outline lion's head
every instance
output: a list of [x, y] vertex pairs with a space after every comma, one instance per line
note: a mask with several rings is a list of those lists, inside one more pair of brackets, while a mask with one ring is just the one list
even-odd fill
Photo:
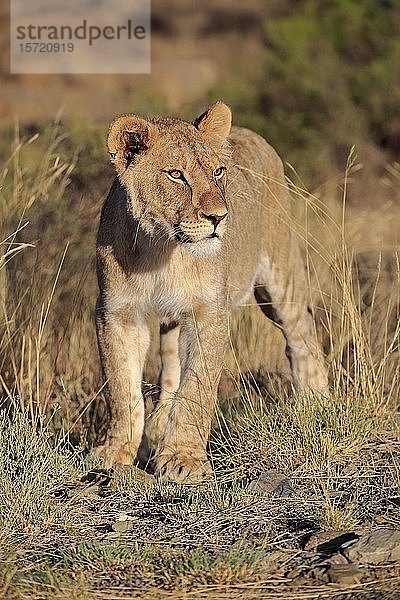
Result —
[[227, 141], [231, 125], [231, 111], [224, 103], [217, 102], [191, 124], [180, 120], [156, 118], [150, 121], [135, 115], [122, 116], [113, 121], [109, 130], [107, 142], [109, 152], [122, 184], [126, 188], [130, 212], [140, 221], [141, 227], [151, 235], [165, 241], [173, 239], [184, 247], [195, 256], [204, 257], [214, 254], [221, 246], [221, 239], [226, 228], [227, 206], [225, 196], [229, 149]]

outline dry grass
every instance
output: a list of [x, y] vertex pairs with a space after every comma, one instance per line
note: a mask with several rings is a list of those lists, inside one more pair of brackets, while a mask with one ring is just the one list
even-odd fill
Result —
[[[104, 428], [106, 421], [92, 317], [96, 291], [93, 269], [94, 238], [101, 197], [107, 187], [100, 175], [105, 164], [87, 164], [71, 150], [75, 145], [57, 125], [22, 140], [16, 127], [11, 155], [5, 160], [1, 173], [0, 210], [0, 389], [4, 407], [0, 421], [0, 510], [1, 598], [89, 598], [125, 586], [155, 594], [176, 590], [232, 588], [236, 585], [273, 586], [301, 547], [301, 538], [314, 529], [352, 529], [374, 523], [388, 496], [399, 494], [398, 436], [400, 285], [398, 232], [395, 223], [400, 221], [399, 171], [396, 165], [389, 168], [385, 184], [391, 186], [393, 201], [370, 211], [350, 204], [352, 179], [358, 175], [353, 153], [342, 177], [312, 195], [292, 182], [297, 229], [304, 245], [319, 335], [326, 351], [331, 381], [330, 397], [294, 397], [284, 375], [288, 373], [281, 333], [265, 320], [253, 304], [235, 319], [217, 421], [210, 449], [217, 473], [216, 482], [198, 490], [138, 481], [135, 471], [115, 475], [109, 486], [79, 481], [89, 467], [76, 454]], [[247, 490], [248, 481], [272, 466], [286, 473], [297, 485], [296, 499], [288, 500], [282, 516], [283, 500], [260, 496]], [[104, 528], [118, 518], [118, 511], [130, 511], [136, 526], [129, 536], [113, 539]], [[146, 374], [149, 383], [156, 382], [158, 365], [154, 342]], [[271, 553], [279, 548], [289, 552], [287, 561], [272, 562]], [[394, 513], [386, 509], [387, 521], [398, 527]], [[81, 443], [72, 453], [65, 452], [70, 441]], [[81, 492], [70, 495], [67, 484]], [[91, 173], [90, 182], [83, 179], [86, 171]], [[100, 183], [93, 189], [98, 174]]]

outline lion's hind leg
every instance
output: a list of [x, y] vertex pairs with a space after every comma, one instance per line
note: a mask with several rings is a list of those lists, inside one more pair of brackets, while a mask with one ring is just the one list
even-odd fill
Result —
[[260, 261], [254, 292], [255, 297], [263, 313], [281, 328], [286, 340], [286, 353], [290, 363], [294, 385], [298, 391], [312, 390], [326, 393], [328, 384], [327, 375], [318, 341], [316, 335], [311, 311], [309, 307], [307, 284], [304, 268], [299, 249], [292, 245], [287, 254], [282, 254], [272, 262], [265, 252]]
[[179, 352], [179, 338], [180, 328], [178, 323], [172, 321], [172, 323], [160, 326], [160, 351], [162, 368], [160, 379], [160, 395], [159, 400], [155, 409], [149, 417], [146, 432], [152, 444], [157, 443], [162, 437], [165, 431], [174, 396], [179, 386], [180, 381], [181, 371]]

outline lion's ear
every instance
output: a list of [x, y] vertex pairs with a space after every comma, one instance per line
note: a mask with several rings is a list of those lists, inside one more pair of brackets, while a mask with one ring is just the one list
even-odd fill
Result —
[[221, 147], [229, 135], [231, 127], [232, 114], [230, 109], [227, 105], [220, 101], [213, 105], [205, 112], [196, 119], [193, 123], [196, 128], [205, 135], [213, 146]]
[[137, 160], [141, 155], [145, 154], [156, 139], [158, 131], [156, 126], [152, 123], [141, 117], [134, 115], [128, 115], [117, 118], [113, 121], [108, 131], [107, 142], [108, 150], [112, 161], [115, 165], [116, 169], [119, 174], [123, 173], [129, 164]]

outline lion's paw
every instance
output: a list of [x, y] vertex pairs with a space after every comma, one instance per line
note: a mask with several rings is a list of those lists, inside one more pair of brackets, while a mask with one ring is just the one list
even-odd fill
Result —
[[106, 442], [105, 444], [92, 449], [91, 456], [102, 459], [103, 463], [103, 467], [107, 469], [119, 465], [130, 465], [134, 462], [135, 458], [126, 443], [120, 444], [115, 443], [111, 444]]
[[199, 483], [211, 477], [213, 473], [212, 468], [210, 463], [205, 455], [199, 457], [187, 455], [176, 452], [174, 453], [161, 453], [158, 457], [156, 467], [156, 473], [160, 478], [179, 483], [186, 483], [190, 484]]

